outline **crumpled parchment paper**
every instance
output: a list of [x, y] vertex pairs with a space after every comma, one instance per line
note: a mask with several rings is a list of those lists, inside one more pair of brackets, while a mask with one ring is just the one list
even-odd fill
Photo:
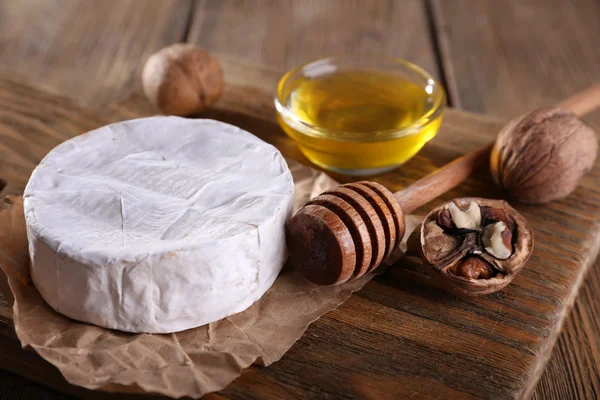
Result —
[[[134, 393], [158, 393], [177, 398], [187, 396], [195, 398], [224, 388], [241, 374], [242, 370], [254, 363], [268, 365], [280, 359], [302, 335], [310, 323], [342, 304], [352, 293], [365, 285], [375, 275], [371, 273], [343, 285], [323, 287], [310, 283], [287, 265], [268, 292], [247, 310], [211, 324], [173, 334], [132, 334], [107, 329], [75, 321], [59, 314], [46, 304], [30, 280], [28, 248], [21, 197], [8, 197], [0, 201], [0, 266], [7, 275], [11, 293], [6, 293], [5, 298], [14, 297], [13, 309], [16, 332], [23, 346], [30, 346], [45, 359], [59, 369], [68, 382], [90, 389]], [[294, 178], [296, 191], [295, 210], [301, 207], [307, 200], [338, 184], [325, 174], [288, 159]], [[408, 236], [420, 224], [421, 218], [409, 216], [406, 222], [408, 233], [388, 264], [402, 254]]]

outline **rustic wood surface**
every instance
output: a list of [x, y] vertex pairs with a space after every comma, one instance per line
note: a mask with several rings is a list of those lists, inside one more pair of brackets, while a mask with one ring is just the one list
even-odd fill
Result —
[[[450, 97], [454, 105], [469, 110], [511, 118], [536, 105], [550, 105], [591, 84], [600, 82], [600, 51], [596, 43], [600, 33], [600, 4], [597, 0], [561, 1], [527, 1], [463, 0], [457, 1], [435, 0], [433, 6], [435, 25]], [[534, 394], [535, 399], [600, 398], [600, 292], [600, 262], [597, 261], [591, 269], [546, 369]], [[600, 132], [600, 112], [585, 118], [596, 130]]]
[[195, 3], [193, 18], [187, 41], [197, 43], [217, 54], [224, 53], [247, 63], [268, 68], [283, 73], [297, 65], [334, 54], [384, 54], [409, 60], [418, 64], [433, 74], [438, 75], [438, 68], [429, 34], [425, 3], [420, 0], [404, 0], [400, 2], [393, 0], [339, 0], [331, 1], [311, 0], [297, 1], [263, 0], [244, 2], [233, 0], [216, 1], [200, 0]]
[[93, 106], [107, 103], [125, 95], [138, 83], [144, 60], [161, 47], [184, 39], [192, 2], [188, 0], [164, 0], [152, 2], [151, 7], [146, 0], [117, 0], [94, 2], [87, 2], [79, 0], [29, 0], [23, 1], [1, 0], [0, 5], [0, 65], [10, 68], [37, 82], [45, 84], [57, 92], [77, 99], [80, 103]]
[[[460, 298], [433, 287], [423, 270], [418, 256], [414, 252], [369, 284], [338, 309], [317, 321], [282, 360], [267, 368], [252, 367], [239, 379], [215, 396], [230, 398], [296, 396], [300, 398], [327, 396], [350, 398], [361, 396], [400, 398], [406, 397], [517, 398], [527, 397], [535, 384], [584, 275], [597, 251], [600, 216], [599, 166], [590, 173], [570, 199], [547, 206], [517, 206], [518, 210], [529, 219], [536, 233], [538, 246], [528, 266], [504, 292], [480, 298]], [[50, 148], [66, 138], [111, 121], [153, 113], [142, 96], [137, 95], [117, 106], [95, 113], [80, 108], [65, 99], [59, 99], [28, 86], [20, 79], [5, 74], [0, 81], [0, 137], [12, 138], [8, 149], [2, 152], [6, 170], [16, 171], [7, 179], [9, 191], [20, 192], [32, 168]], [[440, 135], [401, 170], [378, 176], [376, 180], [392, 190], [398, 190], [461, 154], [489, 142], [502, 124], [496, 121], [449, 109]], [[294, 145], [275, 124], [271, 95], [251, 87], [229, 87], [219, 105], [204, 116], [231, 121], [237, 115], [243, 126], [268, 141], [274, 143], [290, 158], [298, 154]], [[500, 194], [485, 170], [444, 196], [422, 211], [440, 202], [467, 194], [492, 197]], [[33, 379], [68, 393], [72, 389], [55, 377], [49, 382], [47, 375], [27, 374]], [[7, 345], [7, 352], [14, 355], [2, 357], [2, 367], [17, 370], [13, 365], [23, 350]], [[30, 357], [22, 369], [46, 368], [38, 357]], [[30, 142], [43, 143], [36, 152], [23, 152]], [[8, 325], [3, 331], [7, 341], [17, 342]], [[57, 117], [70, 123], [50, 124]], [[563, 233], [560, 238], [555, 233], [559, 223]], [[265, 105], [256, 109], [255, 102]], [[252, 102], [239, 100], [253, 98]]]
[[[297, 2], [283, 0], [245, 2], [231, 1], [160, 2], [151, 7], [140, 6], [143, 1], [104, 1], [93, 6], [80, 1], [0, 0], [0, 65], [21, 73], [37, 84], [67, 95], [81, 104], [97, 106], [119, 98], [137, 85], [139, 71], [147, 54], [171, 42], [185, 39], [202, 44], [218, 54], [281, 72], [289, 66], [317, 57], [338, 53], [375, 51], [410, 59], [445, 80], [452, 103], [469, 110], [510, 117], [537, 105], [553, 103], [597, 80], [600, 54], [595, 44], [600, 28], [600, 4], [595, 0], [526, 1], [462, 0], [365, 1], [340, 0], [324, 2], [316, 0]], [[534, 396], [538, 398], [592, 398], [600, 396], [600, 311], [599, 306], [600, 266], [596, 263], [583, 289]], [[238, 63], [225, 71], [230, 76], [246, 69]], [[589, 118], [595, 128], [600, 129], [600, 116], [597, 112]], [[43, 389], [23, 398], [46, 398]], [[39, 125], [60, 123], [54, 119], [38, 121]], [[13, 387], [10, 395], [18, 395], [18, 390]]]

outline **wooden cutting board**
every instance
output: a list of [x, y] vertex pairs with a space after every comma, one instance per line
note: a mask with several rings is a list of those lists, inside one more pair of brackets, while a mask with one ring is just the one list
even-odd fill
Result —
[[[527, 398], [531, 394], [589, 266], [596, 257], [600, 243], [600, 170], [598, 163], [569, 199], [544, 206], [513, 205], [532, 223], [537, 246], [528, 265], [506, 290], [480, 298], [461, 298], [434, 287], [423, 270], [418, 256], [411, 251], [393, 267], [369, 283], [339, 308], [312, 324], [302, 338], [280, 361], [267, 368], [252, 367], [226, 389], [213, 396], [217, 398], [320, 398], [328, 396], [343, 398]], [[21, 193], [33, 168], [49, 150], [62, 141], [107, 123], [156, 113], [139, 93], [115, 105], [96, 111], [82, 109], [68, 100], [31, 86], [15, 75], [0, 72], [0, 178], [7, 182], [1, 195]], [[274, 144], [288, 157], [306, 161], [294, 144], [276, 125], [271, 95], [277, 76], [268, 71], [223, 60], [228, 85], [219, 105], [202, 116], [235, 124]], [[402, 168], [374, 178], [393, 190], [398, 190], [455, 158], [492, 140], [502, 123], [494, 119], [448, 109], [439, 135]], [[11, 324], [11, 309], [0, 300], [0, 366], [51, 387], [88, 398], [105, 396], [68, 385], [55, 369], [35, 354], [21, 349]], [[487, 169], [420, 211], [424, 212], [440, 202], [462, 196], [501, 197]]]

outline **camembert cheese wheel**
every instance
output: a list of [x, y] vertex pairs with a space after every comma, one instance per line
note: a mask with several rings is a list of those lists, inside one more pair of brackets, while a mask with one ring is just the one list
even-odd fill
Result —
[[292, 210], [294, 189], [292, 177], [284, 159], [277, 149], [245, 131], [222, 122], [174, 117], [151, 117], [109, 125], [69, 140], [52, 150], [34, 171], [24, 193], [24, 203], [30, 251], [32, 280], [46, 302], [58, 312], [76, 320], [129, 332], [168, 333], [196, 327], [242, 311], [258, 300], [273, 283], [286, 259], [285, 224]]

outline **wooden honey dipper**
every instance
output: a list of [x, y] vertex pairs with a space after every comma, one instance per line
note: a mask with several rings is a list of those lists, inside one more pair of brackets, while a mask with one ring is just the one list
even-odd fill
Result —
[[[483, 165], [489, 163], [491, 150], [494, 142], [453, 161], [394, 194], [379, 183], [367, 181], [345, 184], [324, 193], [309, 201], [289, 222], [287, 230], [287, 242], [292, 263], [308, 280], [321, 285], [339, 284], [361, 276], [379, 266], [402, 239], [405, 231], [404, 215], [410, 213], [458, 185], [472, 175]], [[558, 106], [581, 116], [600, 106], [600, 85], [596, 85], [562, 102]]]

